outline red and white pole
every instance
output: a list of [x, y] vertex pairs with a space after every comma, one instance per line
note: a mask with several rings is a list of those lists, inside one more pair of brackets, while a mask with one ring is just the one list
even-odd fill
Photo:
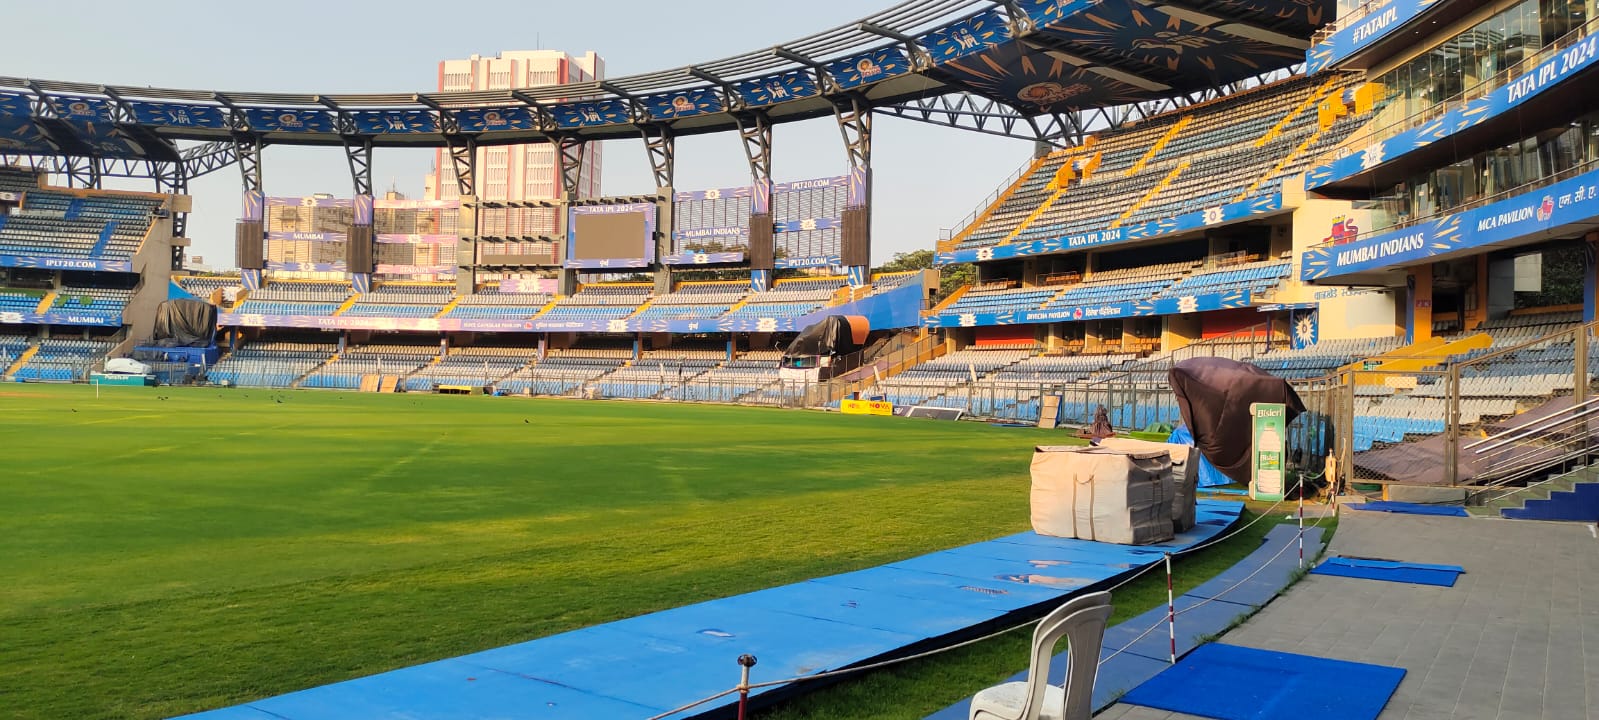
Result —
[[1168, 623], [1170, 647], [1169, 662], [1174, 665], [1176, 661], [1175, 620], [1175, 613], [1171, 559], [1171, 553], [1166, 553], [1164, 558], [1167, 577], [1168, 605]]
[[1303, 479], [1301, 479], [1299, 487], [1298, 508], [1297, 512], [1298, 518], [1298, 565], [1299, 569], [1303, 570], [1305, 566], [1304, 549], [1304, 489]]

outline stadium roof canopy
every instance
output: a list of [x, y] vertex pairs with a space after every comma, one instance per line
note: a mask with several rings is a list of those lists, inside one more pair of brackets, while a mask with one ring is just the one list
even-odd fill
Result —
[[727, 131], [759, 113], [773, 123], [831, 115], [837, 102], [863, 103], [880, 109], [959, 92], [983, 97], [1027, 118], [1162, 99], [1233, 83], [1302, 61], [1312, 33], [1332, 17], [1328, 0], [910, 0], [848, 25], [750, 53], [688, 66], [588, 83], [534, 89], [428, 93], [308, 94], [166, 89], [0, 77], [0, 154], [57, 155], [182, 162], [174, 141], [256, 139], [269, 144], [435, 146], [466, 137], [481, 145], [510, 144], [561, 137], [571, 140], [638, 138], [642, 127], [667, 127], [675, 135]]

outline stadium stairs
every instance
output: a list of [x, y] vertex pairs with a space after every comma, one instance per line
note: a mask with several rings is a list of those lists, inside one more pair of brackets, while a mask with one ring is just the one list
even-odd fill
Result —
[[[1475, 350], [1487, 350], [1493, 345], [1493, 337], [1487, 333], [1475, 333], [1468, 336], [1452, 340], [1435, 337], [1423, 342], [1399, 348], [1380, 360], [1372, 370], [1379, 372], [1406, 372], [1417, 371], [1446, 364], [1452, 356], [1465, 355]], [[1381, 375], [1363, 375], [1358, 377], [1365, 383], [1381, 383]], [[1378, 359], [1374, 358], [1352, 366], [1348, 369], [1364, 370], [1364, 366]]]
[[1182, 160], [1176, 164], [1170, 172], [1153, 186], [1144, 194], [1136, 200], [1114, 221], [1108, 226], [1113, 228], [1120, 227], [1122, 223], [1135, 214], [1169, 186], [1185, 171], [1190, 167], [1190, 161]]
[[340, 359], [340, 355], [335, 353], [325, 361], [315, 366], [294, 378], [288, 386], [292, 388], [301, 388], [304, 380], [311, 375], [328, 367]]
[[36, 313], [42, 314], [48, 311], [48, 309], [54, 305], [60, 292], [53, 290], [42, 297], [40, 302], [35, 309]]
[[352, 293], [334, 312], [331, 316], [340, 316], [349, 310], [361, 300], [362, 293]]
[[1253, 145], [1257, 148], [1263, 148], [1272, 140], [1280, 136], [1298, 116], [1319, 103], [1338, 85], [1339, 77], [1329, 77], [1326, 81], [1261, 136]]
[[1491, 499], [1480, 507], [1480, 511], [1511, 519], [1599, 521], [1599, 504], [1596, 499], [1599, 488], [1599, 463], [1573, 470], [1540, 483], [1506, 492]]
[[457, 294], [452, 297], [441, 309], [439, 313], [433, 316], [436, 319], [445, 317], [457, 307], [466, 297], [466, 295]]
[[939, 244], [939, 251], [951, 251], [969, 237], [972, 232], [983, 226], [997, 209], [1001, 207], [1026, 183], [1029, 178], [1051, 159], [1053, 153], [1036, 157], [979, 213], [972, 218], [957, 235], [946, 241]]
[[13, 376], [35, 356], [39, 351], [39, 346], [36, 342], [29, 345], [3, 373], [0, 374], [9, 377]]
[[927, 314], [936, 316], [943, 313], [949, 307], [959, 301], [973, 286], [969, 284], [958, 288], [948, 296], [944, 298], [931, 309]]
[[1499, 510], [1501, 516], [1510, 519], [1556, 521], [1599, 522], [1599, 464], [1578, 469], [1526, 490], [1527, 494], [1521, 497], [1522, 506], [1502, 505]]
[[1184, 115], [1150, 146], [1147, 152], [1126, 171], [1126, 176], [1130, 177], [1139, 173], [1178, 135], [1193, 121], [1193, 115]]

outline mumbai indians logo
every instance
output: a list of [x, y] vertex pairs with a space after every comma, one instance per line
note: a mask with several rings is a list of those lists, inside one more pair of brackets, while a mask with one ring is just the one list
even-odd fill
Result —
[[1082, 94], [1092, 89], [1087, 85], [1080, 83], [1067, 86], [1054, 82], [1042, 82], [1029, 85], [1021, 89], [1017, 94], [1018, 99], [1042, 106], [1052, 105]]
[[1334, 219], [1329, 236], [1323, 239], [1322, 243], [1341, 244], [1351, 242], [1357, 238], [1360, 229], [1356, 224], [1345, 216], [1339, 216]]
[[1542, 199], [1536, 211], [1536, 219], [1541, 222], [1549, 220], [1552, 216], [1555, 209], [1555, 205], [1552, 196], [1545, 195]]

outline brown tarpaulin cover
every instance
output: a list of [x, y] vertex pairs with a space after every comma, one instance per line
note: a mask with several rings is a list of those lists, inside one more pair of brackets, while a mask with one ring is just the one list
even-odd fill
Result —
[[1204, 357], [1182, 361], [1169, 370], [1169, 383], [1175, 395], [1184, 422], [1190, 430], [1200, 453], [1224, 475], [1236, 482], [1248, 483], [1250, 479], [1251, 423], [1250, 407], [1252, 403], [1283, 403], [1287, 409], [1285, 423], [1291, 423], [1305, 408], [1298, 395], [1286, 381], [1250, 364], [1224, 358]]

